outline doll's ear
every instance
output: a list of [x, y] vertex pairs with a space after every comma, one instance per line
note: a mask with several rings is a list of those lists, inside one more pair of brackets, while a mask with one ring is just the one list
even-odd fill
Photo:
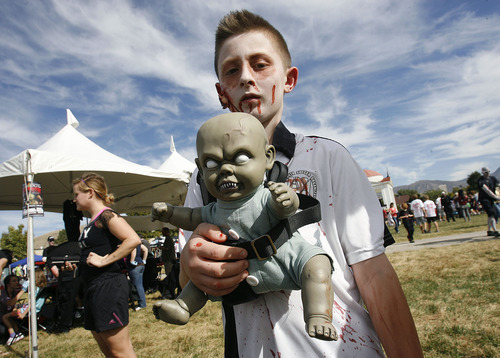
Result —
[[197, 167], [200, 174], [203, 175], [203, 169], [198, 158], [195, 158], [195, 163]]

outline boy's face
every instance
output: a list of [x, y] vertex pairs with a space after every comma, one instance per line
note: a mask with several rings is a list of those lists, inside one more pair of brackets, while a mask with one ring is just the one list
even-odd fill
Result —
[[202, 174], [208, 191], [219, 200], [230, 201], [239, 199], [251, 195], [263, 181], [265, 172], [272, 167], [275, 156], [274, 146], [268, 145], [266, 135], [262, 128], [261, 124], [252, 117], [243, 115], [247, 118], [227, 119], [227, 115], [223, 115], [211, 120], [203, 125], [198, 135], [197, 144], [198, 157], [196, 162]]
[[274, 128], [281, 119], [283, 108], [283, 96], [294, 88], [297, 80], [298, 72], [295, 67], [287, 69], [285, 68], [279, 51], [273, 41], [268, 38], [264, 32], [254, 31], [234, 36], [226, 40], [221, 48], [218, 62], [219, 82], [216, 87], [222, 102], [226, 104], [232, 112], [243, 112], [251, 114], [259, 120], [266, 129], [270, 125]]

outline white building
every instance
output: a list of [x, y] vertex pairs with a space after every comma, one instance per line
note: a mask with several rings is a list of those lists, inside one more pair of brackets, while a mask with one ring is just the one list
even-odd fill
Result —
[[364, 172], [376, 193], [379, 200], [381, 200], [384, 207], [389, 208], [391, 202], [396, 205], [395, 195], [393, 189], [393, 184], [390, 176], [385, 177], [381, 174], [375, 171], [371, 170], [364, 169]]

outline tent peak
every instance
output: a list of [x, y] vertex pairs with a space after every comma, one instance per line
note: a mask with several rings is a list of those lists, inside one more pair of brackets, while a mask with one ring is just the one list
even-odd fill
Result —
[[172, 134], [171, 136], [171, 140], [170, 149], [171, 153], [177, 152], [176, 151], [174, 141]]
[[79, 122], [78, 121], [72, 113], [70, 109], [66, 109], [67, 113], [67, 123], [73, 127], [73, 128], [77, 128], [79, 126]]

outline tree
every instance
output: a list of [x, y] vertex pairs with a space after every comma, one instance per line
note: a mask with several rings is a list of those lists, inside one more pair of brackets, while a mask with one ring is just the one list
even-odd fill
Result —
[[397, 194], [398, 196], [409, 195], [410, 197], [414, 194], [418, 194], [418, 191], [417, 191], [413, 189], [400, 189]]
[[0, 243], [2, 249], [7, 249], [12, 250], [15, 261], [27, 257], [27, 234], [26, 230], [23, 234], [24, 224], [19, 224], [17, 230], [12, 226], [8, 226], [8, 233], [3, 232]]
[[478, 191], [478, 179], [482, 176], [479, 172], [475, 171], [468, 176], [467, 181], [468, 187], [468, 191], [473, 191], [471, 190]]
[[61, 229], [63, 230], [60, 230], [57, 237], [55, 241], [56, 245], [59, 245], [68, 241], [67, 234], [65, 229]]
[[430, 200], [434, 201], [438, 198], [437, 197], [441, 195], [442, 190], [436, 189], [432, 189], [434, 190], [429, 190], [424, 193], [424, 194], [428, 195]]
[[161, 236], [161, 231], [155, 230], [151, 231], [137, 231], [137, 234], [141, 237], [147, 240], [155, 238]]

